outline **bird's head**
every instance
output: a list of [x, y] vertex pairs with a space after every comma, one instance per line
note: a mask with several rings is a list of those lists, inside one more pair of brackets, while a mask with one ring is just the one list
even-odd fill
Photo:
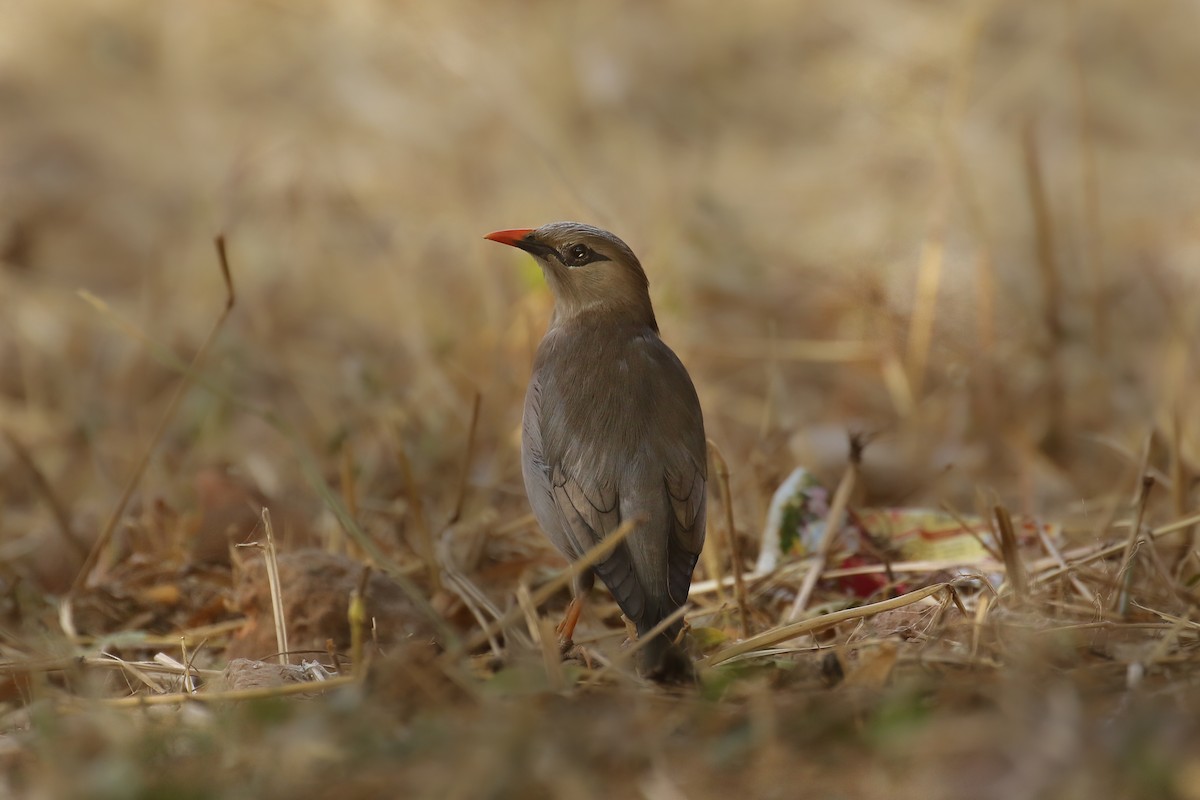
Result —
[[613, 234], [590, 225], [576, 222], [553, 222], [536, 229], [509, 229], [487, 234], [485, 238], [525, 250], [537, 260], [555, 296], [555, 319], [560, 323], [585, 312], [605, 312], [622, 317], [629, 317], [657, 329], [648, 291], [648, 281], [637, 257], [623, 241]]

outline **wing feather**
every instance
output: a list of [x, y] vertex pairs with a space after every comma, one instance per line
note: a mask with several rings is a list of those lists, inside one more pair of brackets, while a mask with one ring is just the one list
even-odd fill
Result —
[[[553, 497], [569, 539], [573, 558], [579, 558], [617, 528], [621, 523], [617, 490], [586, 492], [578, 481], [568, 475], [559, 467], [553, 471]], [[592, 568], [610, 590], [624, 613], [632, 619], [640, 618], [644, 613], [645, 595], [635, 573], [628, 549], [623, 544]]]
[[[625, 615], [647, 629], [686, 601], [692, 574], [704, 542], [707, 464], [702, 415], [694, 388], [681, 362], [652, 330], [639, 330], [628, 335], [610, 330], [586, 332], [560, 330], [549, 333], [540, 348], [526, 403], [523, 462], [526, 484], [536, 515], [552, 541], [571, 560], [577, 559], [618, 528], [624, 518], [643, 516], [648, 522], [593, 569], [610, 589]], [[579, 348], [582, 340], [595, 352]]]

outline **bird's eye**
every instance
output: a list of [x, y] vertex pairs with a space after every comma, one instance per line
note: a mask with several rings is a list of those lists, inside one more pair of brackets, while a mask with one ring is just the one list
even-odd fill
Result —
[[576, 244], [569, 247], [567, 251], [570, 262], [574, 264], [581, 264], [586, 262], [591, 251], [583, 244]]

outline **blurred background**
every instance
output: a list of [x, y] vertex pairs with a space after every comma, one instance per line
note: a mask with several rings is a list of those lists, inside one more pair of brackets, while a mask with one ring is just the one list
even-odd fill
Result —
[[[0, 423], [29, 450], [84, 535], [111, 505], [162, 411], [177, 374], [75, 294], [86, 288], [160, 346], [190, 359], [224, 303], [212, 236], [227, 235], [238, 303], [207, 361], [206, 375], [224, 394], [190, 391], [138, 492], [186, 509], [197, 504], [196, 473], [221, 464], [272, 496], [288, 496], [307, 526], [320, 509], [275, 431], [232, 401], [277, 411], [337, 472], [346, 447], [367, 500], [401, 495], [394, 450], [403, 445], [434, 515], [453, 506], [475, 395], [481, 400], [466, 506], [524, 513], [516, 441], [524, 384], [551, 302], [533, 262], [481, 240], [492, 229], [579, 218], [626, 238], [645, 263], [664, 335], [695, 375], [711, 436], [731, 463], [740, 528], [756, 529], [775, 483], [797, 463], [835, 477], [845, 459], [847, 430], [869, 433], [867, 492], [884, 501], [972, 504], [981, 486], [1039, 514], [1129, 486], [1145, 437], [1153, 431], [1192, 468], [1200, 467], [1200, 299], [1200, 49], [1193, 46], [1199, 13], [1193, 3], [1055, 2], [751, 2], [697, 9], [691, 3], [73, 2], [3, 2], [0, 55]], [[0, 447], [1, 532], [10, 551], [36, 549], [50, 518], [12, 448]]]
[[[519, 421], [525, 383], [552, 301], [530, 258], [482, 240], [487, 231], [575, 218], [615, 231], [644, 262], [663, 335], [692, 371], [710, 435], [730, 466], [735, 526], [752, 560], [771, 492], [798, 465], [834, 486], [845, 465], [849, 432], [868, 437], [859, 504], [985, 508], [993, 502], [1062, 522], [1092, 541], [1135, 493], [1143, 464], [1170, 489], [1154, 493], [1146, 522], [1173, 520], [1194, 506], [1200, 448], [1200, 6], [1181, 0], [850, 1], [634, 2], [299, 0], [0, 0], [0, 579], [6, 623], [57, 632], [52, 598], [69, 586], [166, 412], [183, 363], [195, 356], [226, 301], [213, 236], [226, 236], [237, 302], [156, 447], [95, 578], [229, 559], [228, 542], [257, 537], [258, 508], [271, 504], [286, 549], [308, 544], [349, 551], [304, 465], [315, 465], [373, 539], [401, 560], [417, 558], [422, 532], [467, 525], [478, 580], [499, 603], [529, 571], [562, 563], [531, 528], [519, 472]], [[220, 572], [210, 608], [188, 624], [214, 619], [231, 580]], [[106, 626], [146, 620], [114, 606]]]

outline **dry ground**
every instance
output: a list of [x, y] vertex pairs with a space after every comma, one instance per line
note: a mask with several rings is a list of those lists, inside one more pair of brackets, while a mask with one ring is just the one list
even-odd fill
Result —
[[[34, 797], [457, 797], [1200, 798], [1195, 527], [1200, 450], [1200, 9], [1186, 1], [840, 2], [647, 3], [0, 0], [0, 764], [0, 794]], [[884, 614], [849, 611], [850, 619], [725, 661], [737, 640], [780, 628], [812, 564], [799, 560], [745, 588], [743, 620], [733, 588], [695, 597], [703, 686], [682, 692], [646, 687], [629, 670], [618, 623], [601, 592], [584, 624], [589, 660], [559, 664], [528, 601], [563, 565], [531, 526], [520, 481], [517, 433], [524, 382], [551, 303], [534, 264], [481, 240], [483, 232], [568, 218], [612, 228], [643, 257], [663, 332], [695, 376], [711, 438], [729, 466], [731, 510], [712, 481], [708, 556], [697, 580], [733, 574], [728, 518], [743, 570], [752, 567], [771, 492], [798, 465], [835, 487], [846, 470], [847, 431], [870, 438], [849, 505], [1005, 509], [1061, 525], [1065, 570], [1038, 540], [1003, 549], [977, 579]], [[300, 698], [255, 678], [278, 649], [260, 550], [228, 546], [265, 540], [261, 508], [271, 509], [293, 660], [320, 660], [335, 683], [319, 696]], [[837, 581], [822, 580], [800, 617], [859, 606]], [[871, 602], [955, 577], [929, 568], [901, 574]], [[369, 623], [359, 658], [345, 604], [362, 588]], [[213, 236], [224, 234], [237, 299], [229, 314]], [[178, 702], [187, 663], [207, 700]], [[480, 624], [513, 609], [505, 634], [485, 642]], [[551, 619], [566, 601], [560, 590], [543, 607]]]

